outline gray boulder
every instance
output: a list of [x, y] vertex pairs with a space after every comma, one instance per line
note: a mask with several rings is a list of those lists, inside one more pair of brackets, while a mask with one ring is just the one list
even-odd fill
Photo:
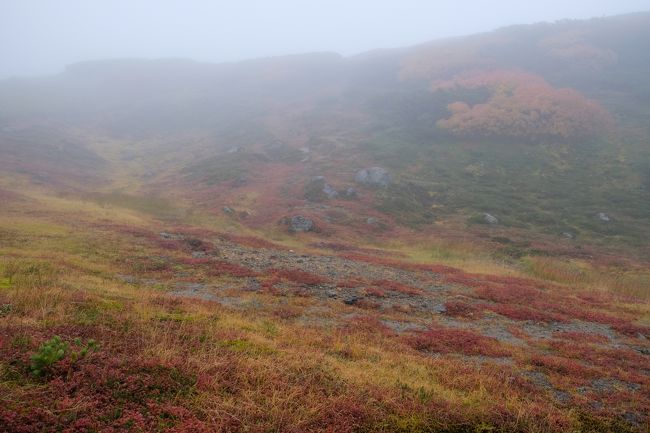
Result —
[[381, 167], [372, 167], [359, 170], [355, 176], [355, 181], [360, 184], [371, 187], [387, 187], [391, 182], [391, 177], [387, 170]]
[[300, 215], [295, 215], [289, 219], [289, 230], [292, 232], [306, 232], [314, 230], [314, 222], [310, 219], [304, 216]]

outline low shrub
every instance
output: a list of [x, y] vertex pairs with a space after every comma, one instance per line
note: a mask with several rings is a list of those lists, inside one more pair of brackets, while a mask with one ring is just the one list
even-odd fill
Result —
[[55, 336], [43, 343], [38, 349], [30, 358], [30, 372], [35, 376], [42, 376], [55, 364], [60, 361], [69, 356], [71, 361], [75, 362], [79, 359], [84, 358], [90, 350], [95, 351], [98, 347], [96, 342], [92, 339], [88, 340], [84, 346], [79, 338], [74, 341], [74, 344], [79, 350], [72, 350], [69, 344], [62, 341], [59, 336]]
[[460, 301], [449, 301], [444, 304], [445, 308], [445, 314], [454, 317], [467, 318], [476, 317], [480, 316], [481, 311], [482, 310], [475, 305], [466, 302]]
[[308, 272], [298, 270], [294, 269], [286, 270], [288, 269], [272, 269], [268, 273], [281, 278], [298, 284], [305, 285], [317, 285], [322, 284], [327, 282], [327, 279], [318, 275]]
[[418, 350], [424, 351], [444, 353], [461, 353], [467, 355], [479, 355], [499, 357], [509, 355], [509, 353], [495, 338], [484, 336], [472, 331], [464, 329], [454, 329], [437, 327], [424, 331], [415, 333], [407, 338], [407, 343], [412, 347]]

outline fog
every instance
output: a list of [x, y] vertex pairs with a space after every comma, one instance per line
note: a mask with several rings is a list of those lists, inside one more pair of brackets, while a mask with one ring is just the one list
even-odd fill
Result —
[[85, 60], [130, 57], [184, 57], [201, 61], [220, 62], [303, 52], [332, 51], [349, 55], [377, 48], [404, 46], [433, 39], [490, 30], [501, 26], [573, 18], [587, 18], [650, 9], [648, 0], [597, 1], [593, 0], [528, 2], [479, 0], [473, 1], [386, 0], [324, 1], [284, 0], [245, 0], [239, 1], [181, 0], [0, 0], [0, 78], [56, 73], [68, 64]]

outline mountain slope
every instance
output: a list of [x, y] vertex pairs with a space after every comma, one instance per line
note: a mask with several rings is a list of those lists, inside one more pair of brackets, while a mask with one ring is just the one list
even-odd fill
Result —
[[[227, 205], [254, 216], [243, 224], [270, 228], [290, 212], [311, 213], [323, 226], [322, 233], [356, 233], [361, 237], [369, 235], [364, 223], [369, 217], [385, 220], [384, 226], [406, 225], [425, 231], [441, 224], [480, 221], [483, 213], [495, 214], [503, 226], [557, 237], [565, 233], [594, 242], [644, 245], [648, 239], [647, 219], [650, 158], [647, 143], [650, 59], [642, 41], [648, 40], [648, 13], [618, 17], [513, 27], [485, 34], [434, 42], [406, 49], [379, 51], [349, 58], [324, 53], [218, 65], [202, 64], [186, 60], [130, 60], [97, 62], [74, 65], [57, 77], [8, 81], [0, 84], [0, 117], [8, 128], [19, 122], [58, 124], [62, 135], [70, 125], [82, 131], [90, 141], [119, 141], [132, 175], [148, 173], [141, 181], [143, 190], [167, 191], [171, 189], [215, 212]], [[302, 190], [313, 176], [323, 176], [336, 188], [350, 188], [357, 169], [375, 165], [386, 166], [395, 182], [387, 190], [373, 191], [360, 188], [361, 202], [334, 200], [330, 205], [345, 223], [330, 222], [324, 211], [305, 200]], [[244, 191], [228, 186], [236, 178], [249, 180]], [[602, 212], [610, 216], [608, 225], [596, 217]], [[242, 194], [258, 198], [241, 201]]]
[[73, 65], [58, 76], [0, 81], [0, 432], [86, 431], [141, 432], [558, 432], [646, 432], [650, 425], [650, 182], [649, 13], [626, 16], [512, 27], [489, 33], [349, 57], [320, 53], [215, 65], [183, 60], [111, 60]]

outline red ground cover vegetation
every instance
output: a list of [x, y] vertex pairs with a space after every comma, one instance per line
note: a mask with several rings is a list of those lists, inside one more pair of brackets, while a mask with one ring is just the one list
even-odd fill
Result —
[[337, 282], [337, 286], [343, 288], [352, 288], [363, 287], [369, 284], [368, 281], [362, 278], [354, 277], [350, 278], [342, 279]]
[[445, 308], [445, 314], [452, 317], [463, 318], [478, 318], [481, 314], [481, 309], [477, 305], [466, 302], [460, 301], [449, 301], [444, 304]]
[[386, 291], [380, 288], [374, 287], [369, 287], [365, 289], [366, 296], [370, 296], [380, 298], [384, 298], [387, 296]]
[[410, 336], [406, 337], [406, 342], [412, 347], [418, 350], [431, 352], [446, 353], [460, 353], [468, 355], [480, 355], [496, 357], [508, 356], [511, 353], [495, 338], [484, 336], [468, 329], [456, 329], [437, 327], [433, 327], [425, 331], [417, 332]]

